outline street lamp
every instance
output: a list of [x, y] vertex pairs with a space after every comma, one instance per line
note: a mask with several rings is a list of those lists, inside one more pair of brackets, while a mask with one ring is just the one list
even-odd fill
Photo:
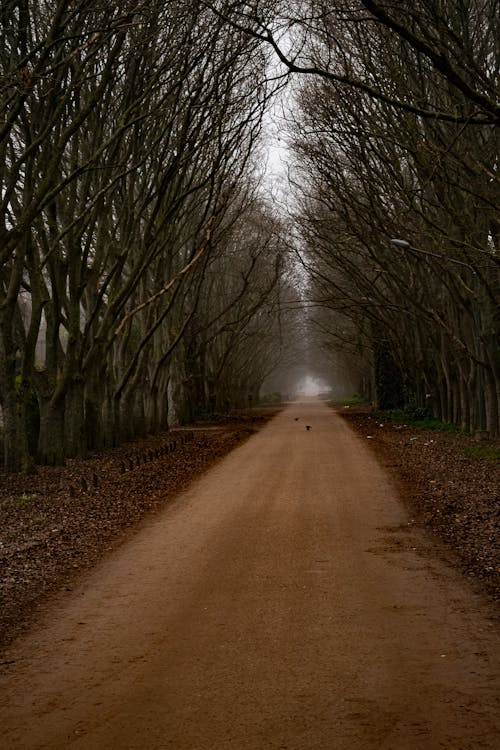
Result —
[[448, 256], [444, 254], [436, 253], [421, 249], [413, 246], [408, 240], [394, 238], [390, 240], [391, 244], [402, 249], [409, 250], [416, 253], [425, 255], [445, 260], [454, 264], [463, 266], [469, 269], [475, 277], [476, 274], [475, 269], [469, 264], [454, 258]]

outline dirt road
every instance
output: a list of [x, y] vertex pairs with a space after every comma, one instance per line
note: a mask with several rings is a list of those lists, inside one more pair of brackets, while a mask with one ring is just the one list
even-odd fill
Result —
[[41, 748], [183, 750], [411, 750], [499, 748], [500, 643], [488, 606], [448, 567], [433, 554], [430, 540], [413, 528], [388, 479], [362, 441], [320, 401], [289, 406], [263, 430], [233, 452], [82, 581], [81, 586], [50, 606], [41, 625], [17, 646], [0, 679], [0, 746], [5, 750]]

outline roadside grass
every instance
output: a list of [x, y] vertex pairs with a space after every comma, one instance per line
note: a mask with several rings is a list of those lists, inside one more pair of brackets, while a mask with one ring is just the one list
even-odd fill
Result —
[[273, 392], [266, 394], [262, 395], [258, 400], [257, 406], [279, 405], [282, 404], [283, 400], [281, 393], [277, 392]]
[[[456, 437], [467, 439], [471, 439], [471, 434], [462, 430], [458, 424], [443, 422], [433, 418], [423, 418], [418, 414], [402, 410], [389, 410], [376, 413], [378, 417], [387, 421], [402, 423], [413, 428], [420, 429], [433, 430]], [[461, 449], [464, 455], [469, 458], [485, 459], [491, 461], [500, 461], [500, 448], [497, 441], [493, 444], [489, 443], [474, 445], [464, 445]]]
[[492, 445], [476, 445], [474, 446], [466, 446], [463, 451], [467, 457], [485, 459], [491, 461], [500, 461], [500, 447]]
[[388, 421], [392, 421], [409, 425], [418, 429], [438, 430], [444, 432], [456, 434], [461, 433], [461, 429], [459, 425], [453, 423], [443, 422], [437, 419], [423, 416], [417, 412], [408, 411], [397, 409], [378, 412], [378, 416]]
[[[393, 409], [389, 410], [379, 410], [372, 416], [381, 421], [399, 423], [411, 428], [436, 431], [445, 435], [466, 440], [472, 440], [472, 435], [462, 430], [460, 426], [454, 423], [444, 422], [429, 416], [427, 410], [421, 409]], [[500, 462], [500, 447], [497, 441], [474, 445], [461, 445], [461, 450], [467, 458], [476, 459], [482, 459], [494, 462]], [[331, 407], [364, 405], [368, 402], [356, 393], [350, 398], [330, 400], [328, 403]]]
[[37, 502], [42, 499], [41, 496], [36, 493], [23, 493], [16, 497], [14, 501], [15, 505], [29, 505]]
[[354, 395], [348, 398], [338, 399], [334, 399], [329, 402], [329, 406], [346, 406], [367, 405], [368, 401], [364, 398], [358, 394], [354, 394]]

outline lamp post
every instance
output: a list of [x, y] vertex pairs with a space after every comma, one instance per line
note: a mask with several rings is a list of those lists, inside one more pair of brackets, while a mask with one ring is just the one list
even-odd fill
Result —
[[415, 247], [408, 241], [403, 239], [391, 239], [390, 241], [394, 246], [417, 253], [445, 260], [452, 263], [465, 267], [475, 276], [477, 276], [475, 269], [469, 264], [446, 255], [432, 252]]
[[[478, 305], [478, 294], [479, 290], [477, 273], [475, 269], [469, 264], [452, 257], [446, 255], [425, 250], [414, 246], [409, 241], [402, 239], [394, 238], [389, 241], [396, 247], [418, 254], [440, 259], [466, 268], [472, 273], [473, 281], [474, 295], [476, 299], [472, 301], [472, 312], [474, 327], [474, 336], [477, 349], [478, 359], [482, 358], [482, 345], [480, 333], [481, 326], [479, 306]], [[484, 384], [484, 374], [482, 365], [478, 360], [477, 364], [478, 374], [478, 385], [477, 402], [479, 435], [482, 437], [487, 437], [486, 426], [486, 414]]]

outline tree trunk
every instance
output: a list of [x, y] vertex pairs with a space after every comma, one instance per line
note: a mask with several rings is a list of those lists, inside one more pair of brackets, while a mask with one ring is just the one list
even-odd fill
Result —
[[63, 465], [65, 457], [64, 430], [65, 412], [63, 399], [55, 403], [51, 398], [39, 397], [40, 415], [39, 458], [41, 463], [49, 465]]
[[458, 384], [460, 397], [460, 425], [462, 430], [468, 432], [470, 431], [471, 423], [471, 416], [470, 395], [467, 386], [467, 380], [463, 369], [463, 365], [459, 364], [458, 368], [459, 376]]
[[0, 349], [0, 384], [2, 392], [3, 432], [3, 464], [6, 471], [13, 472], [33, 472], [33, 463], [29, 450], [27, 427], [27, 415], [30, 393], [20, 384], [18, 389], [16, 381], [15, 354], [12, 352], [10, 357], [4, 356], [3, 345]]
[[103, 447], [101, 423], [98, 404], [94, 398], [88, 395], [85, 400], [85, 438], [88, 449], [98, 449]]
[[102, 413], [101, 417], [103, 441], [103, 445], [107, 447], [114, 447], [120, 443], [120, 398], [115, 398], [112, 393], [107, 393], [102, 403]]
[[492, 369], [488, 367], [485, 371], [486, 377], [485, 387], [486, 393], [486, 412], [487, 428], [489, 437], [496, 438], [499, 434], [499, 413], [498, 392], [497, 385], [494, 373]]
[[84, 384], [82, 378], [74, 378], [69, 385], [66, 397], [65, 420], [65, 449], [66, 457], [85, 457], [87, 450], [85, 428], [84, 395]]
[[27, 440], [24, 445], [20, 404], [18, 395], [15, 386], [10, 388], [4, 393], [3, 402], [3, 421], [4, 443], [4, 468], [10, 472], [18, 472], [23, 471], [27, 462]]
[[134, 403], [135, 397], [133, 391], [127, 391], [121, 396], [119, 407], [119, 425], [120, 433], [117, 439], [121, 442], [127, 442], [133, 440], [135, 437], [134, 412]]

